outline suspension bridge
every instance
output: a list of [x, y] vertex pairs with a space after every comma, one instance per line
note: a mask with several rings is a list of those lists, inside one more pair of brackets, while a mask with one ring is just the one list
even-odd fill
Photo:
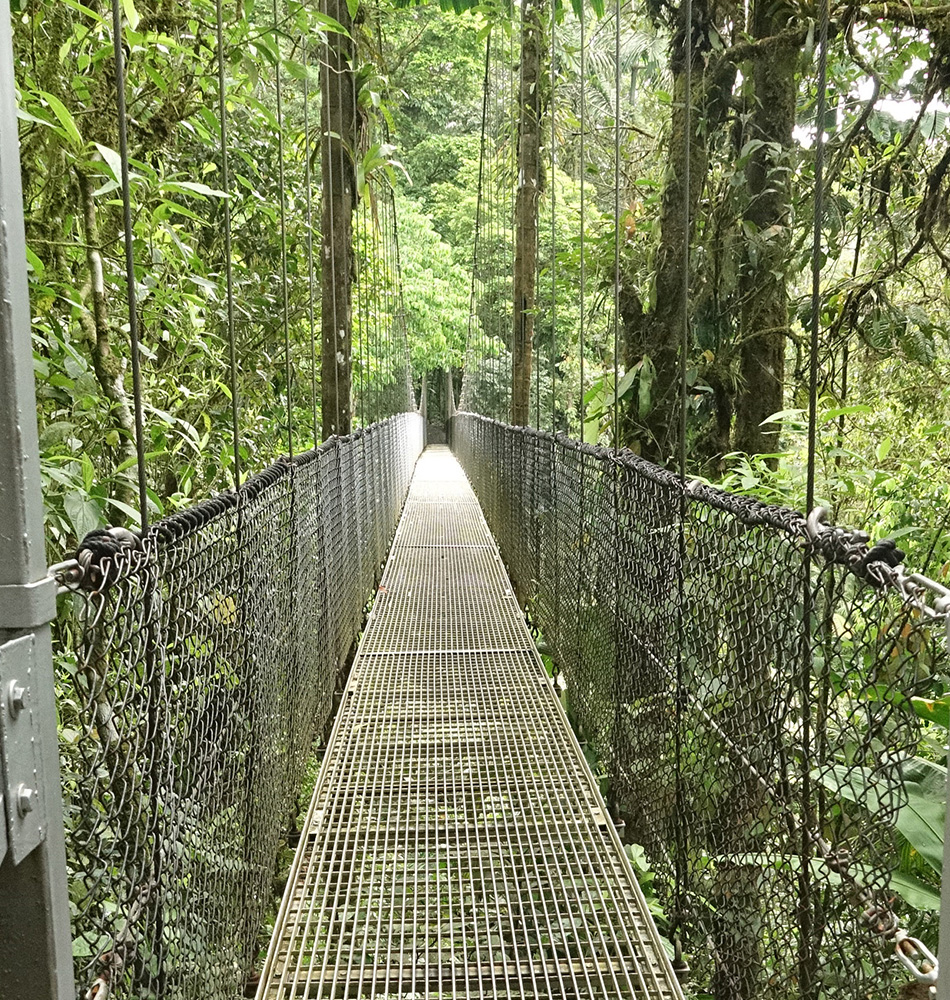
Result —
[[[149, 522], [143, 397], [137, 370], [134, 388], [141, 529], [103, 528], [81, 538], [75, 557], [46, 566], [9, 16], [0, 10], [0, 288], [1, 490], [9, 501], [0, 517], [0, 670], [4, 781], [0, 830], [0, 997], [162, 1000], [304, 997], [751, 998], [868, 998], [936, 987], [938, 964], [904, 895], [927, 891], [897, 878], [895, 825], [911, 794], [934, 791], [933, 776], [910, 766], [923, 725], [912, 699], [947, 673], [948, 590], [903, 566], [895, 545], [799, 512], [720, 490], [616, 447], [581, 443], [559, 430], [552, 400], [549, 431], [540, 429], [546, 392], [536, 368], [534, 428], [492, 418], [490, 330], [470, 331], [461, 413], [449, 378], [441, 392], [448, 445], [425, 445], [436, 428], [412, 391], [400, 294], [394, 201], [388, 201], [387, 280], [361, 286], [355, 312], [379, 312], [387, 296], [393, 323], [376, 345], [359, 342], [358, 429], [318, 442], [316, 380], [311, 380], [312, 447], [299, 448], [291, 386], [285, 195], [280, 191], [287, 455], [257, 471], [243, 469], [237, 392], [232, 392], [234, 486]], [[126, 240], [132, 357], [138, 363], [133, 240]], [[226, 307], [232, 389], [236, 384], [233, 283], [228, 256]], [[350, 392], [337, 386], [330, 426], [346, 429]], [[132, 215], [124, 137], [118, 172], [128, 232]], [[336, 315], [329, 331], [334, 366], [347, 362]], [[220, 60], [222, 163], [228, 162], [224, 74]], [[315, 266], [308, 244], [309, 326], [314, 327]], [[123, 81], [122, 44], [115, 44], [116, 80]], [[476, 265], [472, 290], [492, 283]], [[387, 375], [372, 383], [370, 354]]]

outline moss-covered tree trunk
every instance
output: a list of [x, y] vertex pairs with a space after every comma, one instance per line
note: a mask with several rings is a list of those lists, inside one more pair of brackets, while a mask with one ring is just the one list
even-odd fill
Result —
[[[789, 322], [786, 280], [790, 237], [790, 152], [795, 116], [799, 47], [786, 43], [766, 46], [757, 53], [752, 72], [754, 99], [746, 136], [746, 148], [752, 143], [745, 169], [748, 201], [744, 217], [747, 240], [739, 287], [741, 292], [739, 381], [735, 407], [734, 448], [751, 453], [773, 453], [777, 449], [779, 426], [762, 422], [783, 408], [785, 348]], [[787, 2], [761, 2], [754, 8], [753, 31], [757, 40], [778, 36], [795, 13]]]
[[624, 443], [659, 465], [669, 462], [676, 453], [679, 402], [678, 353], [685, 320], [684, 269], [709, 165], [705, 134], [724, 118], [736, 73], [734, 65], [720, 61], [711, 73], [704, 66], [710, 50], [709, 35], [716, 32], [703, 5], [693, 4], [691, 94], [687, 95], [687, 51], [684, 6], [680, 7], [671, 60], [673, 87], [667, 178], [661, 197], [659, 226], [660, 238], [655, 260], [653, 310], [646, 313], [636, 289], [621, 273], [620, 312], [624, 332], [623, 361], [628, 371], [645, 356], [653, 365], [650, 412], [640, 415], [636, 397], [629, 405], [623, 421]]
[[[692, 76], [692, 95], [687, 95], [685, 54], [680, 53], [673, 61], [674, 78], [669, 159], [672, 169], [663, 192], [660, 218], [661, 242], [657, 252], [655, 270], [654, 313], [639, 355], [649, 357], [653, 364], [652, 407], [645, 417], [645, 432], [641, 444], [641, 453], [660, 464], [669, 461], [676, 450], [679, 392], [677, 359], [687, 308], [684, 298], [684, 271], [701, 194], [708, 168], [708, 158], [701, 129], [697, 128], [695, 100], [696, 84], [701, 78], [700, 59], [695, 57]], [[687, 100], [690, 104], [688, 155], [687, 150]], [[688, 204], [690, 222], [688, 229], [685, 210]], [[687, 191], [687, 154], [689, 163]]]
[[[321, 400], [322, 434], [324, 439], [336, 434], [348, 434], [351, 429], [352, 280], [353, 264], [352, 220], [357, 198], [354, 162], [357, 144], [357, 115], [353, 67], [354, 45], [350, 34], [328, 33], [321, 64], [321, 134], [322, 204], [321, 303], [322, 311]], [[340, 23], [348, 32], [352, 32], [352, 21], [346, 0], [321, 0], [320, 10]]]
[[544, 34], [542, 26], [546, 0], [526, 0], [523, 10], [518, 135], [518, 176], [515, 213], [515, 255], [513, 281], [512, 375], [511, 420], [514, 425], [527, 425], [529, 421], [538, 249], [538, 221], [539, 199], [543, 181], [540, 155], [541, 135], [541, 74]]

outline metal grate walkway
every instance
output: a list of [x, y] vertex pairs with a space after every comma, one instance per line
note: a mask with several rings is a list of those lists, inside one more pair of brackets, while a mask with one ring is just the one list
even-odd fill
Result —
[[612, 825], [529, 635], [490, 533], [462, 471], [446, 447], [432, 447], [420, 459], [377, 597], [328, 746], [265, 965], [258, 998], [392, 997], [679, 998], [680, 991]]

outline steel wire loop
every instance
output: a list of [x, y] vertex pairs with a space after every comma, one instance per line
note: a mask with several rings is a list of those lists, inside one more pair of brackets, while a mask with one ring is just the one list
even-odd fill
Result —
[[287, 841], [312, 746], [321, 737], [395, 529], [422, 440], [420, 415], [405, 413], [277, 464], [246, 481], [238, 493], [226, 493], [155, 523], [137, 545], [127, 545], [79, 579], [72, 577], [71, 615], [59, 625], [74, 635], [76, 652], [61, 679], [61, 737], [77, 978], [90, 995], [136, 998], [232, 998], [240, 992], [257, 959], [263, 918], [273, 903], [278, 850]]
[[947, 675], [944, 598], [928, 605], [921, 578], [904, 575], [891, 547], [789, 511], [691, 482], [634, 457], [462, 412], [452, 422], [452, 445], [475, 489], [517, 589], [561, 673], [570, 715], [596, 757], [628, 840], [645, 848], [669, 930], [680, 935], [692, 971], [690, 987], [720, 999], [895, 996], [908, 980], [906, 964], [925, 985], [936, 975], [917, 939], [936, 940], [935, 916], [901, 903], [895, 870], [901, 852], [894, 821], [912, 793], [941, 797], [939, 770], [916, 756], [922, 726], [911, 699]]

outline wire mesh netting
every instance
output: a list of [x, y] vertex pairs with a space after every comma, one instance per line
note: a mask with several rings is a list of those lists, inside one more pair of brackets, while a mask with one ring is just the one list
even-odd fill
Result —
[[626, 823], [626, 838], [643, 846], [653, 868], [669, 934], [680, 938], [692, 969], [690, 988], [715, 999], [894, 997], [913, 977], [894, 957], [897, 926], [933, 943], [936, 935], [933, 913], [940, 858], [923, 858], [894, 830], [899, 817], [940, 807], [942, 771], [918, 753], [923, 727], [911, 698], [943, 688], [947, 670], [943, 620], [866, 537], [815, 523], [795, 512], [688, 482], [639, 458], [461, 413], [452, 423], [452, 444], [474, 487], [518, 590], [565, 680], [568, 711], [609, 777], [611, 802]]
[[472, 492], [447, 448], [435, 447], [420, 459], [381, 586], [357, 654], [313, 797], [258, 992], [259, 999], [397, 997], [677, 1000], [682, 994], [606, 810], [552, 689]]
[[156, 523], [145, 536], [108, 557], [87, 559], [84, 574], [64, 570], [74, 595], [60, 628], [76, 636], [76, 658], [66, 657], [61, 689], [61, 751], [65, 784], [68, 863], [79, 988], [127, 998], [230, 998], [239, 994], [255, 963], [262, 920], [273, 901], [276, 857], [291, 825], [311, 747], [331, 715], [334, 691], [363, 622], [365, 607], [377, 582], [423, 441], [419, 414], [403, 414], [266, 469], [241, 487]]

